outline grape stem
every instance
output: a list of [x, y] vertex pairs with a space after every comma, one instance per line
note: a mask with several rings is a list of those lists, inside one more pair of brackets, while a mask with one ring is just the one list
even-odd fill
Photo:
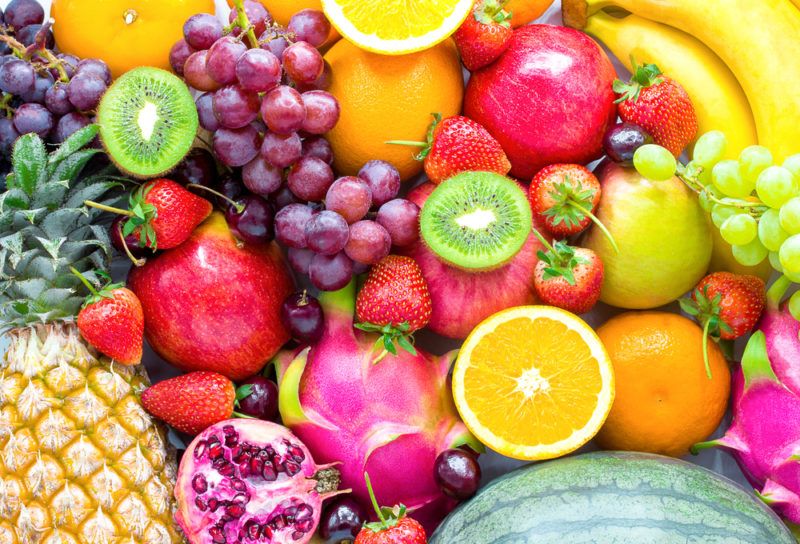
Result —
[[254, 27], [250, 22], [245, 11], [243, 0], [232, 0], [237, 10], [237, 17], [236, 21], [238, 25], [246, 35], [250, 43], [251, 48], [255, 48], [259, 47], [257, 38], [254, 31]]
[[[59, 81], [65, 83], [69, 83], [69, 77], [63, 65], [63, 61], [57, 58], [50, 50], [45, 47], [37, 48], [34, 46], [27, 48], [23, 44], [12, 37], [7, 35], [0, 35], [0, 41], [5, 42], [11, 48], [15, 55], [24, 60], [30, 60], [34, 52], [49, 62], [48, 64], [40, 68], [39, 71], [55, 68], [59, 74]], [[51, 19], [47, 24], [51, 24], [55, 20]]]
[[676, 174], [681, 181], [690, 189], [699, 195], [704, 195], [712, 202], [721, 206], [732, 207], [751, 210], [749, 212], [754, 218], [758, 219], [768, 208], [763, 202], [752, 202], [740, 199], [731, 199], [724, 201], [718, 198], [703, 185], [698, 181], [697, 177], [703, 170], [699, 169], [696, 176], [692, 176], [688, 175], [685, 168], [679, 166], [679, 170]]
[[14, 96], [8, 93], [2, 92], [2, 96], [0, 99], [0, 108], [5, 112], [7, 117], [10, 118], [14, 115], [14, 110], [10, 104]]
[[221, 193], [208, 187], [195, 183], [186, 184], [188, 188], [193, 188], [202, 190], [210, 193], [222, 199], [228, 203], [235, 208], [238, 214], [240, 214], [244, 211], [245, 207], [244, 205], [240, 203], [235, 201]]

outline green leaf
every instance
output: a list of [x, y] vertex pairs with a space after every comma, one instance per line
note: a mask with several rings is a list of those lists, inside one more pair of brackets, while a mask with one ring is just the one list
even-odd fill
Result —
[[413, 355], [417, 356], [417, 352], [413, 344], [409, 341], [408, 337], [404, 336], [398, 336], [397, 339], [399, 346]]
[[75, 153], [67, 157], [60, 163], [51, 166], [49, 174], [50, 179], [58, 181], [68, 182], [72, 182], [77, 179], [82, 170], [91, 158], [102, 151], [98, 149], [87, 149]]
[[49, 238], [65, 237], [77, 227], [80, 219], [87, 216], [85, 209], [79, 208], [62, 208], [48, 214], [41, 223], [41, 228]]
[[[82, 206], [86, 200], [97, 200], [104, 195], [111, 189], [119, 185], [118, 183], [109, 181], [100, 181], [93, 183], [80, 185], [75, 187], [64, 204], [64, 207], [75, 208]], [[97, 213], [102, 213], [98, 209]]]
[[64, 141], [58, 149], [50, 157], [49, 164], [55, 164], [67, 158], [86, 146], [96, 137], [99, 132], [99, 125], [95, 124], [91, 124], [77, 131]]
[[45, 238], [37, 237], [38, 240], [46, 252], [54, 259], [58, 259], [61, 246], [67, 241], [67, 237], [53, 238]]
[[252, 394], [253, 386], [252, 384], [245, 384], [236, 389], [236, 400], [237, 402], [251, 395]]
[[19, 137], [14, 146], [12, 157], [13, 169], [15, 180], [15, 184], [29, 195], [33, 196], [38, 184], [43, 181], [45, 173], [44, 168], [47, 162], [47, 155], [44, 143], [38, 135], [30, 133]]
[[13, 282], [12, 286], [13, 290], [22, 295], [16, 298], [34, 300], [38, 299], [47, 288], [47, 282], [40, 278], [34, 278]]
[[36, 191], [31, 207], [36, 208], [44, 208], [49, 210], [53, 210], [62, 205], [64, 199], [69, 187], [67, 181], [49, 181], [42, 184]]
[[6, 208], [17, 209], [27, 209], [30, 205], [30, 200], [27, 194], [23, 190], [16, 188], [12, 188], [1, 194], [0, 195], [0, 213], [4, 212]]

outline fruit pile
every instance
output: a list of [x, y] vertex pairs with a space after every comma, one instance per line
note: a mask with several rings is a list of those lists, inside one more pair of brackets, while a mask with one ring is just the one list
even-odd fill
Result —
[[[0, 13], [0, 325], [8, 347], [0, 365], [0, 542], [83, 542], [369, 544], [700, 542], [791, 544], [800, 532], [800, 138], [798, 86], [773, 84], [800, 72], [800, 0], [741, 1], [645, 0], [234, 0], [218, 14], [209, 0], [167, 0], [158, 3], [51, 1], [11, 0]], [[717, 475], [678, 458], [724, 448], [742, 469]], [[495, 480], [504, 458], [541, 462]], [[600, 452], [574, 455], [589, 443]], [[751, 483], [753, 493], [724, 476]]]

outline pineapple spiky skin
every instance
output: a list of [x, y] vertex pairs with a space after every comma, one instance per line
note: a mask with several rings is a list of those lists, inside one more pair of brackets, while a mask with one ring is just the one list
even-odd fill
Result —
[[98, 274], [107, 273], [111, 260], [111, 248], [103, 213], [83, 205], [85, 199], [115, 205], [123, 195], [120, 179], [104, 168], [91, 174], [83, 171], [99, 150], [85, 147], [98, 134], [96, 125], [80, 130], [50, 155], [37, 135], [24, 135], [16, 141], [12, 158], [13, 173], [7, 178], [7, 190], [0, 195], [0, 330], [6, 331], [10, 346], [0, 366], [0, 544], [135, 544], [171, 544], [185, 541], [174, 522], [175, 451], [168, 444], [163, 426], [153, 420], [140, 404], [139, 393], [150, 384], [143, 366], [126, 367], [101, 356], [80, 337], [75, 321], [88, 290], [70, 270], [72, 266], [90, 281], [100, 284]]

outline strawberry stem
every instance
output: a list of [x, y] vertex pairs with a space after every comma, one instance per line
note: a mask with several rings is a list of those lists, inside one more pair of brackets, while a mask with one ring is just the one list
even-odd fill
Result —
[[379, 518], [381, 522], [385, 527], [387, 521], [382, 512], [379, 504], [376, 498], [371, 482], [370, 478], [367, 472], [365, 470], [364, 476], [371, 502], [375, 511]]
[[614, 238], [602, 222], [589, 210], [580, 204], [571, 199], [567, 201], [567, 205], [571, 206], [585, 214], [603, 233], [606, 237], [616, 253], [619, 253], [619, 248]]
[[712, 373], [710, 368], [710, 364], [708, 354], [708, 348], [710, 320], [706, 319], [704, 323], [703, 333], [702, 340], [703, 341], [702, 348], [704, 361], [706, 372], [708, 379], [712, 379]]
[[227, 202], [236, 209], [237, 214], [240, 214], [244, 211], [245, 207], [244, 205], [233, 200], [221, 193], [215, 190], [205, 186], [199, 184], [193, 183], [189, 183], [186, 187], [191, 188], [200, 189], [208, 192], [222, 199]]
[[123, 250], [126, 255], [132, 262], [136, 267], [142, 267], [146, 263], [146, 259], [137, 259], [132, 253], [128, 245], [125, 237], [122, 231], [122, 223], [119, 223], [117, 226], [118, 231], [123, 248]]
[[87, 200], [83, 202], [87, 206], [112, 213], [129, 217], [133, 217], [134, 213], [130, 211], [98, 203], [90, 200]]
[[555, 250], [553, 246], [544, 237], [536, 228], [532, 228], [532, 231], [534, 234], [546, 249], [554, 253], [555, 253]]
[[99, 296], [99, 294], [92, 284], [85, 277], [85, 276], [74, 267], [70, 266], [69, 269], [73, 275], [74, 275], [85, 285], [92, 295]]

